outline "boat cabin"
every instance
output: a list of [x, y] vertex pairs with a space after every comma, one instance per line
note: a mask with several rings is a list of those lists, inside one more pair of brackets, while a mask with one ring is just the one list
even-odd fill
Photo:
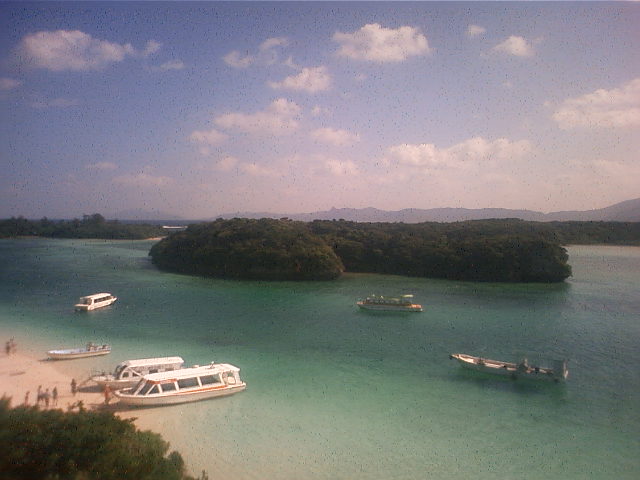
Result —
[[108, 306], [115, 302], [118, 298], [109, 293], [98, 293], [96, 294], [88, 295], [80, 298], [75, 306], [75, 310], [80, 311], [86, 311]]
[[242, 383], [239, 376], [239, 368], [229, 364], [217, 364], [213, 363], [206, 366], [196, 366], [175, 371], [147, 375], [131, 390], [131, 394], [137, 396], [150, 396], [160, 394], [184, 393], [207, 387], [212, 389], [216, 387], [222, 388], [226, 386], [238, 385]]
[[165, 357], [163, 358], [154, 358], [130, 360], [123, 362], [117, 365], [113, 375], [115, 379], [121, 380], [125, 380], [146, 375], [162, 372], [174, 371], [182, 368], [184, 361], [181, 357]]

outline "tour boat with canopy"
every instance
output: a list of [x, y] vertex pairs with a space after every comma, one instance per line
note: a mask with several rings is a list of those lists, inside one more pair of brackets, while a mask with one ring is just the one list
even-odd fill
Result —
[[357, 302], [358, 307], [368, 310], [377, 311], [389, 311], [412, 312], [423, 312], [422, 305], [413, 303], [413, 295], [407, 295], [409, 294], [398, 297], [388, 297], [373, 295]]
[[172, 357], [149, 358], [129, 360], [119, 363], [112, 374], [108, 374], [104, 373], [92, 376], [91, 380], [95, 382], [102, 387], [108, 386], [110, 389], [115, 390], [135, 386], [141, 379], [144, 375], [177, 370], [182, 368], [184, 364], [184, 360], [178, 356]]
[[97, 293], [91, 295], [85, 296], [80, 298], [75, 306], [75, 311], [89, 311], [108, 306], [114, 303], [118, 298], [109, 293]]
[[153, 406], [175, 404], [202, 400], [234, 394], [245, 389], [246, 385], [239, 377], [239, 368], [232, 365], [211, 363], [205, 366], [195, 366], [174, 371], [145, 375], [136, 386], [113, 392], [122, 404], [136, 406]]

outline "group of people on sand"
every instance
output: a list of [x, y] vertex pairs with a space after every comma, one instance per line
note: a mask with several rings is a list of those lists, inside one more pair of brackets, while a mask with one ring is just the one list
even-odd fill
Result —
[[[44, 390], [42, 389], [42, 385], [39, 385], [37, 390], [35, 406], [44, 406], [46, 409], [50, 406], [57, 407], [58, 399], [58, 390], [55, 385], [52, 390], [48, 388]], [[29, 405], [29, 397], [30, 393], [28, 390], [25, 395], [24, 402], [25, 406]]]
[[17, 345], [13, 337], [11, 339], [7, 341], [5, 345], [5, 349], [6, 355], [10, 355], [16, 353], [17, 347]]
[[[55, 407], [58, 405], [58, 401], [59, 393], [56, 385], [51, 390], [47, 388], [43, 390], [40, 384], [37, 389], [36, 397], [34, 405], [39, 407], [42, 406], [46, 408], [50, 406]], [[71, 393], [75, 398], [78, 388], [75, 378], [71, 382]], [[30, 400], [30, 391], [27, 391], [25, 395], [23, 405], [28, 407]]]

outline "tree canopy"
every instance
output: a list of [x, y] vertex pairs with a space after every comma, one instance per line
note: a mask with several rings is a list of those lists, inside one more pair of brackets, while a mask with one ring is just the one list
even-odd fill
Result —
[[3, 397], [0, 402], [0, 471], [4, 480], [41, 479], [97, 480], [194, 480], [186, 474], [183, 460], [179, 452], [168, 453], [169, 445], [160, 435], [147, 431], [138, 431], [131, 420], [123, 420], [108, 412], [87, 411], [80, 406], [78, 411], [64, 411], [57, 409], [41, 410], [37, 407], [22, 406], [11, 409], [9, 399]]
[[52, 221], [45, 217], [36, 221], [28, 220], [22, 217], [0, 220], [0, 238], [23, 236], [36, 236], [56, 238], [130, 239], [141, 239], [161, 236], [166, 234], [161, 226], [145, 224], [122, 223], [116, 220], [108, 221], [101, 215], [97, 213], [90, 215], [84, 215], [82, 220], [77, 219]]

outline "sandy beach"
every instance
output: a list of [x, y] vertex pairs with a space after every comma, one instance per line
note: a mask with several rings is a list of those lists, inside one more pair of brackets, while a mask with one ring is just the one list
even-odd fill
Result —
[[11, 407], [22, 405], [36, 405], [38, 386], [44, 392], [47, 388], [51, 394], [56, 387], [58, 394], [57, 402], [50, 400], [48, 406], [40, 401], [40, 409], [55, 408], [64, 410], [81, 401], [85, 409], [105, 409], [113, 412], [122, 418], [134, 418], [136, 426], [142, 430], [152, 430], [162, 435], [168, 442], [171, 432], [156, 428], [163, 422], [154, 422], [150, 411], [135, 409], [123, 409], [118, 405], [117, 398], [112, 396], [110, 402], [106, 405], [103, 391], [93, 382], [84, 382], [84, 378], [75, 378], [78, 385], [77, 391], [74, 396], [71, 390], [71, 383], [74, 378], [72, 364], [73, 360], [67, 361], [52, 361], [47, 359], [45, 354], [37, 351], [27, 346], [18, 345], [17, 352], [6, 355], [3, 343], [3, 350], [0, 356], [0, 396], [11, 397]]

